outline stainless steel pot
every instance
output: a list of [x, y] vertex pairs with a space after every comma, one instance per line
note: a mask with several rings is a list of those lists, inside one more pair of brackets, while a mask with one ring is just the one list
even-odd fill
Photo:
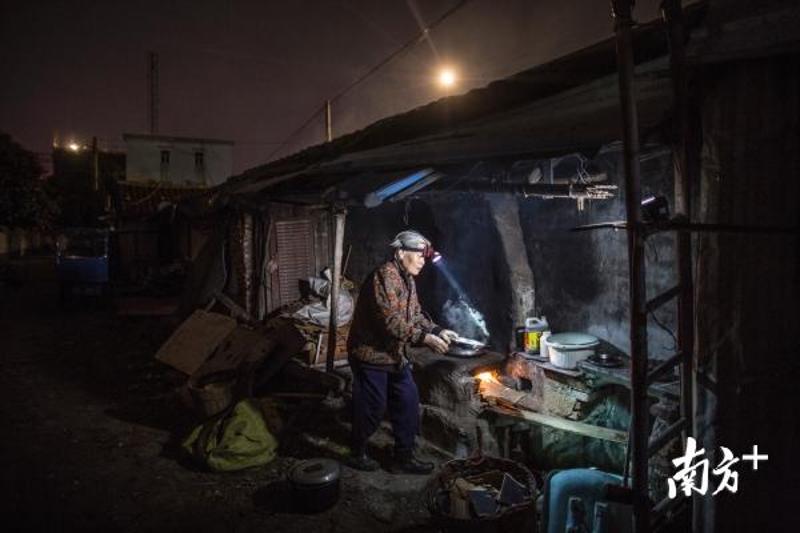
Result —
[[293, 495], [293, 500], [299, 511], [312, 513], [324, 511], [337, 503], [340, 493], [340, 475], [341, 469], [338, 462], [330, 459], [318, 458], [303, 461], [294, 466], [289, 473], [289, 481]]

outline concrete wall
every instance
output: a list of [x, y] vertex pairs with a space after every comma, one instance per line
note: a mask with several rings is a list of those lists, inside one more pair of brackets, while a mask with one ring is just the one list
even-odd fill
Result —
[[[521, 254], [507, 254], [492, 212], [491, 195], [459, 192], [425, 193], [407, 205], [390, 203], [371, 210], [352, 209], [348, 217], [345, 246], [353, 245], [348, 276], [358, 283], [388, 255], [388, 244], [396, 232], [408, 228], [417, 229], [430, 238], [445, 257], [445, 263], [476, 309], [485, 316], [493, 347], [504, 350], [510, 346], [514, 327], [522, 325], [512, 318], [515, 296], [512, 279], [515, 271], [532, 269], [536, 308], [528, 310], [531, 316], [546, 315], [554, 331], [584, 331], [596, 335], [624, 352], [629, 352], [627, 247], [625, 233], [606, 230], [573, 234], [569, 229], [577, 225], [624, 219], [624, 199], [620, 192], [615, 199], [588, 203], [583, 212], [578, 212], [575, 201], [566, 199], [517, 198], [519, 219], [525, 251]], [[675, 284], [673, 237], [665, 235], [653, 239], [647, 248], [648, 272], [648, 293], [651, 297]], [[671, 155], [667, 150], [646, 151], [642, 166], [644, 194], [661, 194], [672, 198]], [[436, 319], [440, 319], [443, 303], [456, 294], [440, 270], [428, 265], [417, 279], [422, 305]], [[651, 320], [649, 335], [651, 357], [667, 357], [675, 349], [672, 337]], [[620, 153], [606, 153], [602, 162], [614, 183], [622, 186]], [[675, 305], [669, 304], [655, 314], [660, 322], [675, 331]]]
[[[576, 233], [569, 231], [571, 227], [598, 222], [625, 220], [624, 191], [619, 190], [615, 199], [587, 203], [583, 212], [578, 211], [574, 200], [531, 198], [520, 201], [520, 216], [530, 262], [536, 282], [538, 314], [547, 316], [553, 331], [581, 331], [593, 334], [627, 353], [630, 348], [628, 323], [629, 319], [627, 237], [625, 231], [603, 230]], [[646, 246], [648, 296], [652, 297], [676, 284], [673, 237], [665, 234], [652, 239]], [[662, 150], [651, 157], [646, 154], [642, 163], [643, 196], [657, 194], [672, 198], [671, 155]], [[651, 319], [648, 332], [650, 354], [654, 357], [666, 357], [675, 349], [673, 339]], [[621, 153], [609, 153], [604, 156], [602, 163], [615, 183], [623, 187]], [[656, 318], [675, 332], [675, 307], [673, 302], [656, 312]]]
[[[167, 171], [167, 181], [176, 184], [206, 185], [211, 186], [221, 183], [232, 175], [232, 143], [211, 142], [200, 139], [181, 140], [173, 138], [156, 136], [152, 138], [126, 137], [127, 154], [126, 163], [126, 179], [130, 181], [162, 181], [161, 164], [161, 151], [169, 151], [169, 163]], [[198, 152], [203, 154], [204, 172], [195, 167], [195, 156]]]

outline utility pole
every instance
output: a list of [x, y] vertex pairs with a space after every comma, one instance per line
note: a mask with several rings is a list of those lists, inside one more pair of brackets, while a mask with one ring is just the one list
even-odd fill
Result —
[[99, 155], [98, 150], [97, 137], [93, 135], [92, 142], [92, 169], [93, 183], [94, 191], [99, 191]]
[[148, 74], [148, 82], [149, 124], [150, 134], [158, 134], [159, 104], [159, 59], [157, 53], [152, 51], [148, 53], [148, 61], [149, 65]]
[[331, 100], [326, 100], [325, 107], [325, 113], [326, 135], [326, 141], [331, 143], [332, 139], [332, 125], [331, 104]]

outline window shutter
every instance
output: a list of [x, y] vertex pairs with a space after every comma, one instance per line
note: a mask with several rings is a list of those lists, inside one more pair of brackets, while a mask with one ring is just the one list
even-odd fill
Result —
[[279, 306], [296, 300], [300, 297], [299, 280], [314, 276], [313, 226], [310, 220], [277, 221], [275, 225], [276, 234], [279, 294]]

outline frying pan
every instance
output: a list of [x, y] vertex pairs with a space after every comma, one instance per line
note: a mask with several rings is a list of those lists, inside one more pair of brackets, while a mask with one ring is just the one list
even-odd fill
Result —
[[474, 357], [481, 354], [485, 351], [486, 344], [478, 341], [462, 337], [458, 337], [452, 341], [451, 340], [450, 346], [446, 354], [457, 357]]

